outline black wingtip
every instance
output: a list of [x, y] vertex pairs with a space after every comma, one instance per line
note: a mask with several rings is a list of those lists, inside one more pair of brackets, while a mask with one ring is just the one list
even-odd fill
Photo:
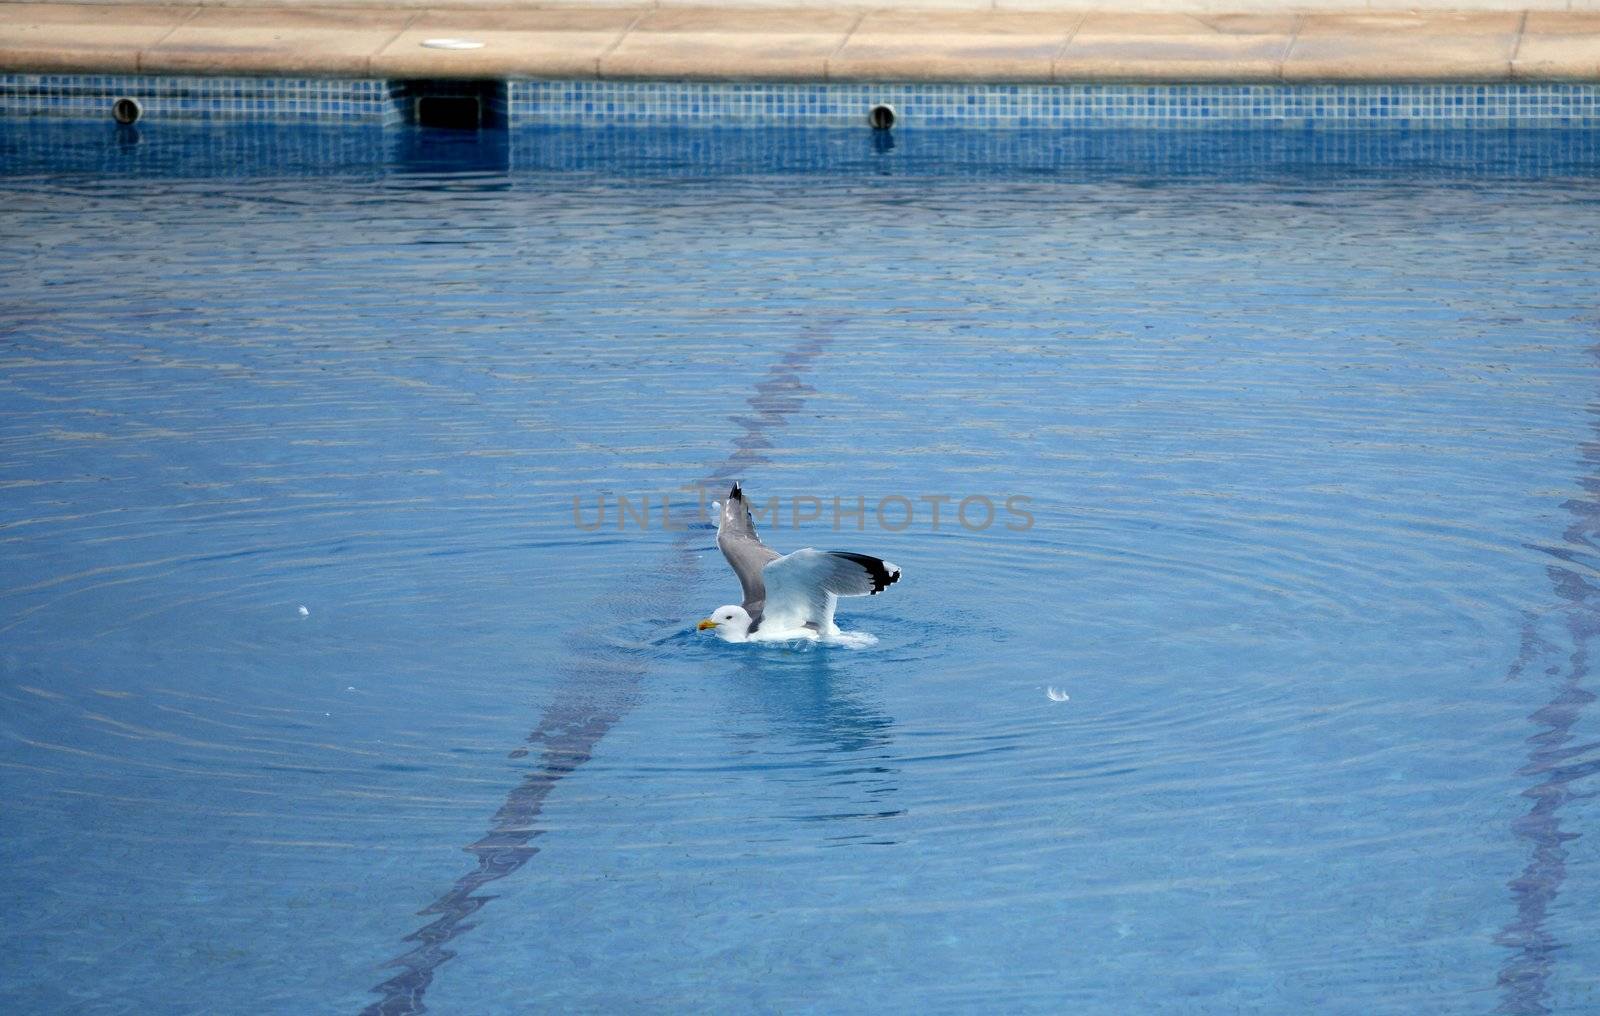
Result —
[[901, 576], [901, 569], [896, 565], [878, 558], [846, 551], [833, 551], [832, 553], [860, 564], [870, 575], [874, 587], [868, 595], [875, 595], [899, 580]]
[[728, 496], [728, 500], [734, 500], [742, 497], [742, 490], [739, 482], [734, 480]]

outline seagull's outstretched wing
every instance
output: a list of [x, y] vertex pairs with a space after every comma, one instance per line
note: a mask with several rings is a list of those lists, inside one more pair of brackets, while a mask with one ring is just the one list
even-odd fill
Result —
[[761, 619], [766, 592], [763, 576], [763, 567], [769, 562], [779, 558], [779, 554], [762, 543], [756, 533], [752, 518], [744, 500], [741, 488], [736, 481], [720, 511], [717, 544], [740, 581], [744, 600], [742, 606], [757, 623]]
[[824, 634], [835, 634], [833, 619], [837, 596], [875, 595], [899, 580], [901, 572], [899, 567], [889, 562], [865, 555], [840, 551], [822, 551], [808, 548], [771, 560], [763, 569], [766, 597], [763, 627], [769, 629], [812, 627]]

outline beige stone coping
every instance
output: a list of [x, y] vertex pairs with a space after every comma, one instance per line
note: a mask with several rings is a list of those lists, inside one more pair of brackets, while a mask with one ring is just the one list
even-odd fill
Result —
[[[884, 9], [589, 6], [509, 9], [382, 9], [377, 7], [191, 6], [160, 4], [48, 4], [0, 2], [0, 71], [415, 78], [477, 77], [807, 81], [1138, 82], [1600, 81], [1600, 12], [1401, 12], [1201, 14], [994, 10], [981, 11]], [[455, 37], [484, 43], [478, 50], [424, 49], [423, 40]]]

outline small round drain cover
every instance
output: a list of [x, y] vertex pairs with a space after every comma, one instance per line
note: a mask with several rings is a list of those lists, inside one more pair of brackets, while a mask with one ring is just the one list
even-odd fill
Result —
[[467, 50], [483, 48], [485, 44], [477, 41], [449, 38], [438, 38], [422, 41], [421, 46], [428, 48], [456, 50]]

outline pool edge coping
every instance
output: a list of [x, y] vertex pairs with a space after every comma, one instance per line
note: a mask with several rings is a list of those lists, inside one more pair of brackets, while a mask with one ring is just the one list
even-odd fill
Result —
[[[0, 2], [0, 74], [109, 74], [374, 79], [489, 79], [700, 82], [1006, 84], [1477, 84], [1600, 81], [1600, 11], [1335, 11], [1291, 14], [899, 9], [556, 6], [525, 9], [66, 3]], [[483, 48], [459, 50], [423, 48], [428, 37], [482, 40]]]

